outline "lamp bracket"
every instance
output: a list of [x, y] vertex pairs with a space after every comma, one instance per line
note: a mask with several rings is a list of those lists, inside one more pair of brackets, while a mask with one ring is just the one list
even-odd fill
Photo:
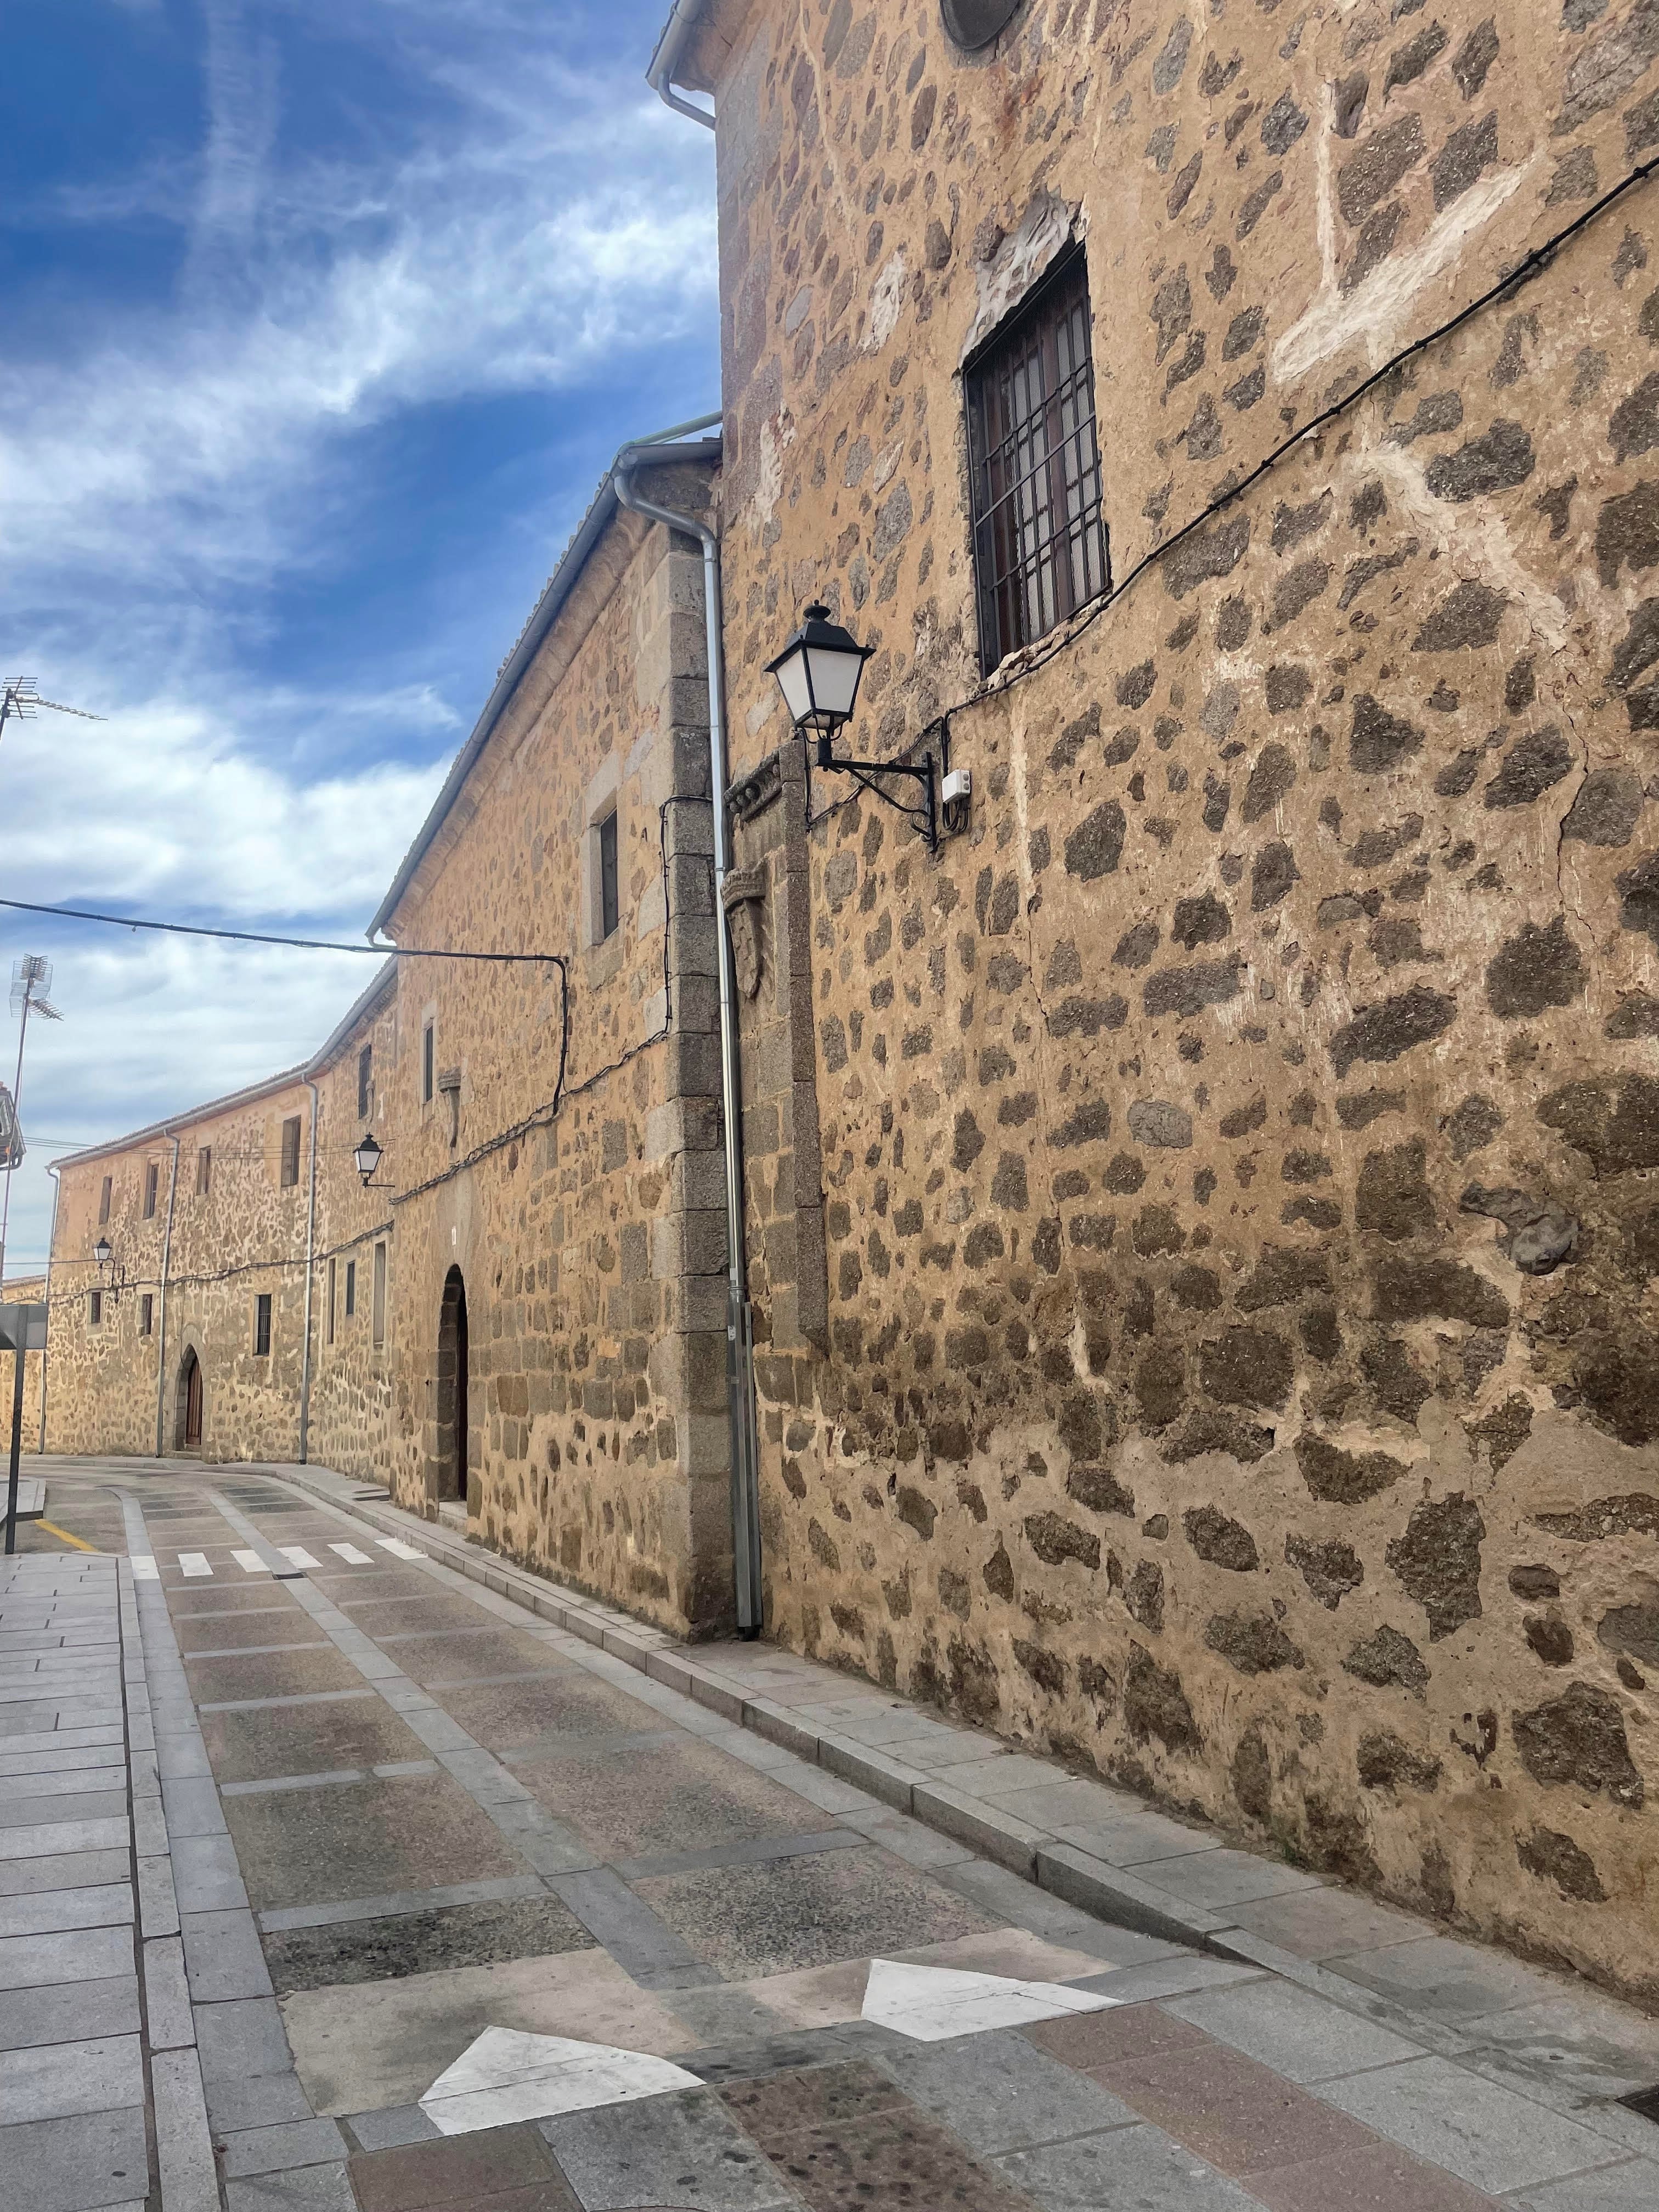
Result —
[[[819, 741], [815, 765], [820, 769], [851, 774], [860, 787], [918, 825], [931, 854], [937, 854], [939, 844], [936, 759], [930, 750], [920, 763], [858, 761], [831, 757], [827, 738]], [[908, 805], [874, 779], [895, 776], [907, 779], [921, 786], [921, 804]]]

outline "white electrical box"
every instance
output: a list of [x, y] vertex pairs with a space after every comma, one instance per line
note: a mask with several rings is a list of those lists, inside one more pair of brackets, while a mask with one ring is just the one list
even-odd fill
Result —
[[971, 772], [965, 769], [957, 769], [949, 772], [943, 780], [940, 790], [941, 803], [947, 806], [956, 804], [965, 804], [969, 800], [971, 793]]

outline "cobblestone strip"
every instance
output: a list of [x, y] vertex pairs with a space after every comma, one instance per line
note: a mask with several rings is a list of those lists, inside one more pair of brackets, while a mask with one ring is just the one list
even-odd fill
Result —
[[[142, 1713], [131, 1706], [134, 1811], [161, 2197], [166, 2212], [250, 2212], [262, 2199], [252, 2178], [304, 2170], [305, 2203], [314, 2212], [355, 2212], [343, 2141], [332, 2120], [316, 2118], [295, 2071], [252, 1913], [222, 1812], [161, 1583], [136, 1583], [123, 1573], [123, 1640], [141, 1654]], [[122, 1498], [130, 1550], [149, 1557], [151, 1547], [138, 1501]], [[227, 2176], [222, 2198], [216, 2143]]]

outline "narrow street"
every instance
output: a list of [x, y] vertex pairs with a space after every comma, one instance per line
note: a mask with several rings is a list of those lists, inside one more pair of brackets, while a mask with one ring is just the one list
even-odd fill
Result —
[[[1535, 2212], [1631, 2212], [1659, 2201], [1653, 2122], [1613, 2100], [1659, 2076], [1659, 2033], [1637, 2014], [1320, 1881], [1183, 1829], [1189, 1852], [1260, 1870], [1232, 1923], [1305, 1962], [1294, 1975], [1106, 1924], [425, 1554], [255, 1469], [52, 1462], [46, 1523], [27, 1525], [0, 1587], [5, 1806], [0, 1957], [0, 2212], [84, 2212], [108, 2205], [392, 2212], [415, 2207], [750, 2212], [871, 2207], [1306, 2212], [1472, 2212], [1497, 2200]], [[890, 1744], [952, 1743], [965, 1763], [997, 1747], [763, 1646], [746, 1662], [804, 1713], [833, 1709]]]

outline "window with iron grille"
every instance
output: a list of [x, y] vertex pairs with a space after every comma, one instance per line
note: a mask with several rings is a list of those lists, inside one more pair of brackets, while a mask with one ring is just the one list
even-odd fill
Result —
[[1037, 292], [969, 363], [964, 377], [969, 422], [974, 554], [982, 670], [988, 673], [1004, 656], [1043, 635], [1109, 587], [1109, 575], [1096, 427], [1086, 269], [1080, 247], [1044, 280]]
[[272, 1303], [272, 1294], [264, 1293], [256, 1295], [255, 1304], [253, 1350], [256, 1356], [268, 1356], [270, 1351]]
[[103, 1318], [103, 1292], [94, 1290], [89, 1295], [89, 1322], [94, 1326], [101, 1325]]
[[141, 1336], [149, 1337], [153, 1332], [153, 1319], [154, 1309], [153, 1294], [144, 1293], [140, 1295], [138, 1316], [138, 1332]]
[[159, 1163], [150, 1162], [146, 1164], [144, 1180], [143, 1200], [143, 1214], [146, 1218], [154, 1217], [156, 1211], [159, 1185]]
[[300, 1168], [301, 1118], [297, 1115], [284, 1120], [282, 1125], [280, 1184], [284, 1188], [298, 1186]]

